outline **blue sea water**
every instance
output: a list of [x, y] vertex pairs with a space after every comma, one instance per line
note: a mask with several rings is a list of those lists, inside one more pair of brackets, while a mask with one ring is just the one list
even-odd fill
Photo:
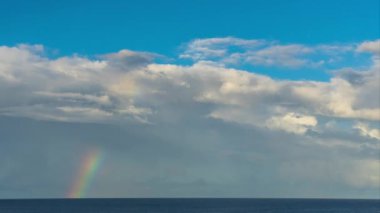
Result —
[[27, 199], [23, 200], [0, 200], [0, 213], [300, 213], [302, 212], [311, 213], [380, 213], [380, 200], [351, 200], [329, 199]]

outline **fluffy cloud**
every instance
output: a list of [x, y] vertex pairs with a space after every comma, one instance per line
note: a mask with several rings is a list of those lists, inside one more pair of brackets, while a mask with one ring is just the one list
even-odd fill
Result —
[[354, 128], [359, 130], [360, 134], [366, 137], [374, 138], [375, 139], [380, 140], [380, 130], [375, 128], [371, 128], [367, 125], [369, 124], [361, 123], [359, 123], [355, 125]]
[[[313, 165], [317, 165], [315, 179], [328, 170], [333, 174], [333, 182], [343, 178], [345, 184], [355, 188], [376, 188], [379, 177], [376, 169], [379, 148], [379, 132], [376, 126], [380, 118], [379, 59], [374, 55], [370, 58], [373, 62], [371, 66], [345, 67], [333, 72], [329, 81], [283, 80], [228, 66], [232, 59], [245, 60], [257, 64], [288, 67], [309, 65], [317, 61], [303, 56], [320, 51], [333, 55], [343, 51], [351, 51], [351, 47], [342, 50], [338, 46], [326, 45], [311, 47], [304, 45], [283, 45], [260, 40], [246, 40], [234, 38], [216, 38], [204, 40], [195, 40], [181, 57], [191, 57], [196, 61], [190, 65], [154, 63], [155, 54], [123, 50], [93, 59], [74, 55], [53, 59], [46, 56], [42, 46], [21, 45], [14, 47], [0, 46], [0, 114], [15, 117], [26, 117], [44, 121], [67, 122], [79, 126], [79, 122], [102, 124], [121, 124], [131, 129], [125, 136], [128, 140], [145, 142], [154, 147], [165, 146], [167, 150], [157, 148], [164, 154], [158, 157], [169, 165], [174, 164], [177, 160], [187, 165], [194, 161], [193, 154], [205, 160], [186, 169], [174, 172], [173, 181], [179, 183], [185, 180], [189, 187], [200, 182], [218, 186], [219, 177], [232, 184], [255, 179], [260, 180], [256, 173], [250, 173], [250, 166], [254, 165], [266, 176], [284, 175], [285, 179], [277, 181], [307, 180], [311, 178], [302, 176]], [[331, 171], [325, 168], [324, 160], [334, 161], [338, 158], [346, 163], [336, 164], [337, 170]], [[152, 183], [166, 185], [154, 178], [154, 172], [147, 174], [137, 171], [153, 179], [144, 179], [142, 184]], [[268, 167], [262, 168], [255, 163], [259, 159], [268, 159]], [[137, 156], [138, 160], [151, 162], [150, 168], [154, 171], [156, 159], [141, 159]], [[367, 51], [369, 43], [358, 44], [358, 51]], [[272, 156], [277, 156], [289, 164], [279, 166], [279, 161]], [[181, 153], [182, 157], [165, 159], [174, 153]], [[124, 145], [121, 139], [116, 139], [115, 147]], [[111, 151], [115, 154], [113, 161], [123, 157], [115, 151]], [[213, 171], [209, 176], [195, 175], [207, 173], [212, 166]], [[131, 169], [140, 168], [138, 163], [130, 164]], [[146, 150], [141, 149], [137, 151], [143, 156]], [[204, 162], [214, 162], [207, 167]], [[271, 153], [265, 157], [261, 153]], [[225, 166], [218, 165], [221, 160]], [[231, 53], [237, 49], [243, 51]], [[369, 167], [361, 167], [362, 163]], [[350, 169], [356, 170], [354, 175]], [[179, 165], [173, 165], [177, 170]], [[235, 171], [238, 166], [241, 170]]]
[[285, 115], [278, 117], [278, 116], [270, 118], [267, 122], [266, 122], [269, 128], [278, 129], [282, 129], [282, 130], [297, 134], [303, 134], [309, 129], [307, 128], [313, 127], [317, 125], [317, 120], [315, 117], [311, 116], [300, 115], [293, 113], [289, 113]]
[[369, 52], [375, 54], [380, 55], [380, 38], [379, 40], [371, 41], [366, 41], [357, 46], [357, 51], [360, 52]]
[[[133, 98], [122, 98], [112, 90], [113, 82], [117, 82], [128, 71], [138, 69], [146, 65], [151, 59], [151, 54], [143, 53], [137, 53], [125, 50], [119, 52], [114, 54], [105, 55], [103, 59], [91, 60], [87, 58], [76, 56], [63, 57], [55, 59], [49, 59], [45, 57], [39, 52], [35, 52], [36, 46], [29, 46], [24, 45], [16, 47], [2, 47], [0, 50], [1, 59], [0, 64], [0, 79], [2, 92], [0, 92], [0, 98], [1, 114], [19, 116], [25, 116], [40, 119], [49, 119], [64, 121], [101, 122], [108, 122], [119, 117], [132, 117], [143, 121], [144, 111], [149, 115], [150, 111], [133, 105]], [[133, 93], [131, 86], [124, 85], [125, 93], [129, 92]], [[10, 96], [10, 90], [14, 95]]]
[[[117, 53], [105, 55], [95, 60], [76, 56], [51, 59], [44, 57], [41, 53], [42, 46], [23, 46], [14, 47], [2, 47], [0, 53], [2, 57], [0, 74], [2, 83], [1, 104], [1, 114], [38, 117], [43, 113], [45, 118], [55, 118], [59, 120], [87, 120], [93, 115], [95, 120], [108, 122], [114, 119], [129, 118], [146, 122], [154, 122], [154, 114], [166, 109], [168, 103], [177, 99], [185, 103], [195, 102], [213, 105], [207, 116], [213, 118], [259, 126], [268, 123], [278, 127], [275, 123], [286, 123], [294, 112], [311, 116], [323, 116], [372, 120], [380, 120], [378, 95], [379, 87], [377, 80], [379, 72], [375, 67], [364, 71], [347, 70], [341, 71], [328, 82], [274, 80], [269, 77], [235, 69], [226, 68], [215, 63], [201, 61], [189, 66], [152, 63], [153, 54], [134, 52], [123, 50]], [[241, 40], [230, 38], [221, 39], [201, 40], [195, 42], [196, 46], [228, 44], [243, 45], [257, 45], [257, 40]], [[291, 132], [305, 132], [305, 127], [295, 128]], [[11, 90], [18, 97], [12, 97], [8, 95]], [[295, 46], [307, 52], [311, 50]], [[284, 59], [284, 64], [292, 61]], [[153, 120], [148, 121], [151, 115]], [[274, 45], [274, 49], [280, 48]]]

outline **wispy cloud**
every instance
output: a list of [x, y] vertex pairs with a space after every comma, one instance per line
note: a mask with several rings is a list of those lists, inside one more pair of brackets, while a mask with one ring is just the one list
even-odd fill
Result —
[[312, 67], [310, 68], [322, 67], [327, 64], [335, 63], [339, 59], [341, 55], [355, 50], [355, 44], [330, 44], [308, 45], [293, 43], [295, 44], [282, 44], [278, 41], [262, 40], [248, 40], [231, 37], [224, 38], [215, 38], [197, 39], [187, 44], [184, 51], [180, 56], [182, 58], [189, 58], [195, 61], [204, 60], [212, 60], [224, 64], [248, 64], [256, 66], [277, 67], [282, 67], [295, 69], [305, 67]]

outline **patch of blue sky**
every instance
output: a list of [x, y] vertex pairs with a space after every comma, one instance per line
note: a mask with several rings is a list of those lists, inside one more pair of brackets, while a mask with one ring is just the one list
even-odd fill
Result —
[[[126, 1], [116, 0], [107, 1], [97, 0], [88, 0], [78, 1], [70, 0], [60, 1], [38, 0], [34, 1], [22, 0], [4, 0], [0, 6], [0, 44], [12, 46], [22, 43], [35, 44], [41, 44], [53, 50], [55, 57], [77, 54], [92, 57], [125, 49], [151, 52], [164, 55], [180, 64], [191, 64], [191, 62], [177, 59], [182, 46], [193, 39], [231, 36], [246, 39], [263, 39], [271, 41], [278, 41], [282, 44], [297, 44], [312, 45], [342, 43], [357, 43], [367, 40], [373, 40], [379, 38], [380, 32], [379, 8], [380, 4], [378, 0], [322, 0], [318, 1], [306, 0], [291, 0], [287, 1], [265, 0], [206, 0], [181, 1], [173, 0], [154, 1], [150, 0], [130, 0]], [[290, 68], [244, 64], [240, 64], [239, 68], [268, 75], [274, 78], [328, 80], [330, 75], [328, 71], [344, 67], [363, 66], [370, 64], [369, 57], [358, 55], [351, 55], [340, 62], [328, 64], [318, 68], [308, 67]], [[240, 47], [231, 47], [230, 51], [241, 52]], [[315, 60], [322, 56], [314, 56]]]

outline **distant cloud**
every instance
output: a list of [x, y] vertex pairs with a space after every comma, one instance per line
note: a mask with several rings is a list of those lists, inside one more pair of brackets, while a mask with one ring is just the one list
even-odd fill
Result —
[[366, 41], [357, 46], [357, 51], [360, 52], [367, 52], [372, 53], [378, 55], [380, 55], [380, 39], [373, 41]]
[[[358, 54], [367, 49], [372, 55], [362, 54], [373, 64], [345, 65], [334, 71], [329, 81], [283, 80], [228, 66], [235, 59], [265, 66], [296, 67], [309, 66], [320, 60], [305, 57], [318, 51], [333, 57], [347, 51], [355, 51], [351, 47], [346, 49], [331, 45], [310, 46], [301, 44], [281, 44], [258, 40], [247, 40], [227, 37], [192, 41], [181, 57], [194, 59], [194, 63], [187, 65], [175, 63], [165, 64], [155, 62], [156, 54], [123, 50], [95, 58], [91, 58], [75, 55], [51, 59], [44, 52], [44, 46], [38, 45], [0, 46], [0, 118], [15, 117], [55, 122], [59, 125], [82, 126], [77, 123], [106, 124], [91, 130], [91, 134], [106, 132], [104, 138], [90, 138], [95, 144], [109, 148], [112, 165], [108, 165], [116, 175], [104, 176], [104, 188], [110, 195], [116, 191], [122, 196], [127, 189], [133, 189], [136, 195], [146, 195], [153, 191], [160, 195], [160, 190], [177, 195], [175, 190], [185, 189], [195, 193], [194, 187], [204, 188], [205, 193], [223, 190], [226, 196], [231, 189], [245, 191], [252, 185], [252, 180], [258, 181], [255, 187], [264, 184], [266, 192], [269, 185], [263, 179], [269, 178], [273, 181], [281, 182], [285, 188], [292, 181], [342, 186], [357, 190], [377, 190], [379, 186], [378, 166], [380, 106], [379, 61], [370, 41], [358, 45]], [[69, 146], [87, 145], [88, 134], [79, 142], [62, 133]], [[127, 126], [122, 130], [108, 132], [102, 128], [116, 125]], [[8, 154], [0, 148], [0, 166], [4, 161]], [[128, 144], [127, 155], [121, 154], [118, 149]], [[15, 175], [10, 169], [0, 182]], [[142, 185], [153, 187], [147, 191], [136, 186]], [[15, 138], [10, 146], [20, 146]], [[218, 187], [221, 181], [223, 186], [228, 183], [231, 188]], [[167, 189], [169, 184], [174, 184], [177, 189]], [[121, 179], [129, 181], [125, 186]], [[115, 180], [119, 183], [117, 187], [113, 184]], [[105, 192], [99, 189], [99, 195]], [[259, 165], [257, 159], [264, 163]]]
[[[56, 118], [63, 121], [66, 115], [67, 121], [80, 120], [86, 122], [93, 115], [96, 121], [112, 122], [112, 120], [129, 119], [155, 123], [154, 114], [160, 112], [173, 99], [180, 98], [184, 102], [197, 102], [205, 104], [215, 104], [208, 114], [210, 118], [261, 126], [266, 122], [278, 127], [275, 123], [282, 123], [289, 119], [282, 120], [277, 116], [281, 114], [288, 118], [293, 117], [288, 113], [304, 114], [311, 116], [323, 116], [370, 120], [380, 120], [378, 95], [379, 85], [376, 80], [379, 75], [376, 58], [372, 67], [367, 70], [336, 71], [336, 76], [331, 78], [330, 82], [292, 81], [275, 80], [267, 76], [219, 66], [219, 62], [200, 61], [188, 66], [154, 63], [154, 54], [124, 50], [102, 56], [101, 59], [89, 59], [84, 57], [72, 56], [50, 59], [42, 55], [43, 46], [32, 46], [23, 45], [16, 47], [0, 47], [1, 62], [0, 78], [2, 90], [0, 110], [2, 114], [33, 117], [33, 111], [37, 110], [35, 116], [39, 117], [42, 111], [46, 111], [43, 117]], [[248, 61], [252, 59], [256, 63], [273, 63], [278, 65], [291, 66], [304, 63], [296, 55], [309, 53], [316, 50], [302, 45], [273, 45], [254, 52], [249, 52], [239, 55]], [[264, 42], [257, 40], [245, 40], [228, 37], [211, 39], [195, 40], [190, 45], [195, 50], [204, 50], [201, 48], [222, 48], [229, 45], [244, 47], [256, 47]], [[304, 132], [304, 127], [299, 129], [295, 128], [292, 132]], [[11, 90], [17, 96], [11, 97], [7, 95]], [[369, 42], [365, 42], [359, 46], [366, 46]], [[208, 57], [209, 53], [203, 53]], [[328, 50], [333, 51], [335, 47]]]
[[217, 61], [222, 64], [248, 64], [256, 66], [277, 67], [282, 67], [294, 69], [305, 67], [310, 67], [312, 68], [319, 67], [339, 61], [340, 55], [354, 50], [354, 44], [344, 44], [340, 45], [334, 44], [309, 45], [299, 44], [282, 44], [276, 41], [262, 40], [248, 40], [231, 37], [226, 37], [224, 38], [216, 38], [196, 39], [186, 45], [184, 51], [180, 56], [180, 58], [189, 58], [195, 61], [206, 60]]
[[359, 130], [360, 134], [366, 137], [373, 138], [379, 140], [380, 140], [380, 129], [372, 128], [369, 127], [368, 124], [362, 123], [357, 123], [354, 127], [354, 128]]
[[152, 62], [154, 58], [158, 56], [158, 54], [154, 54], [145, 52], [136, 52], [128, 50], [120, 50], [119, 52], [115, 53], [107, 54], [100, 57], [104, 59], [108, 62], [108, 64], [113, 66], [114, 68], [123, 72], [130, 70], [136, 69], [140, 67], [140, 68]]
[[262, 40], [247, 40], [238, 38], [230, 37], [223, 37], [221, 38], [216, 38], [196, 39], [191, 42], [187, 44], [185, 51], [180, 56], [180, 58], [190, 58], [194, 60], [204, 60], [212, 58], [228, 57], [229, 53], [229, 49], [234, 47], [239, 48], [243, 50], [249, 48], [254, 48], [258, 46], [262, 45], [266, 42]]
[[274, 45], [255, 51], [251, 51], [246, 53], [241, 57], [245, 57], [245, 61], [249, 63], [254, 64], [268, 66], [273, 66], [294, 67], [298, 67], [303, 66], [310, 62], [306, 59], [301, 56], [303, 56], [311, 53], [314, 51], [310, 48], [302, 45]]

